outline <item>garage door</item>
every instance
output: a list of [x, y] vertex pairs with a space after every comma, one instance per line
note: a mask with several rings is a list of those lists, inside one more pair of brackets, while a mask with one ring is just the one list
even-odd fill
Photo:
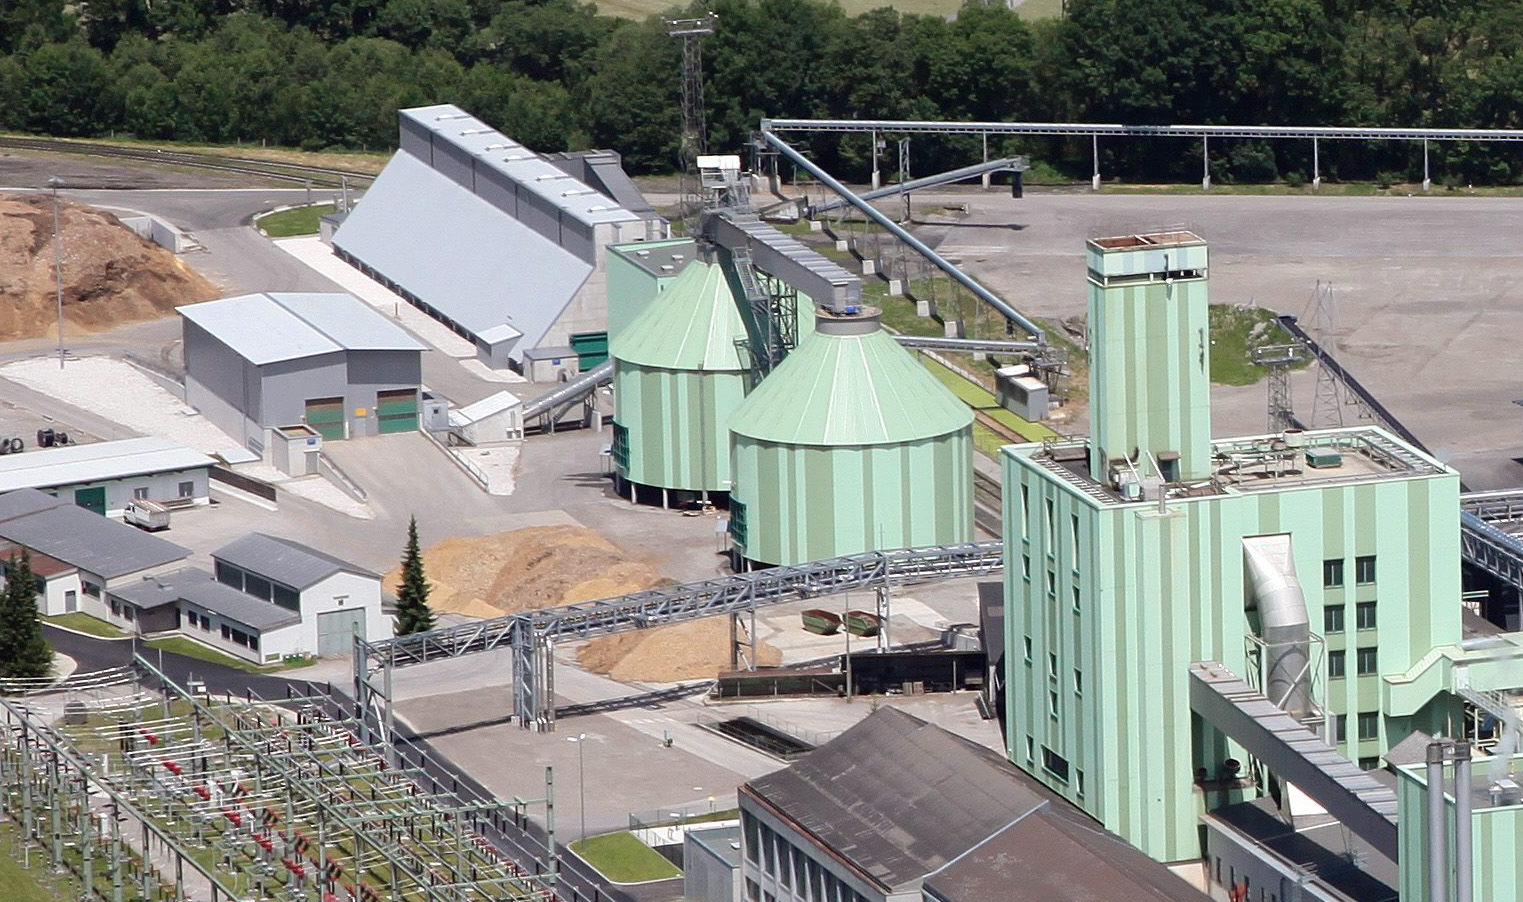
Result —
[[378, 428], [380, 434], [387, 434], [416, 431], [418, 427], [418, 407], [417, 390], [404, 390], [379, 392], [377, 402]]
[[343, 398], [326, 398], [324, 399], [308, 399], [305, 403], [305, 416], [307, 425], [317, 432], [326, 440], [341, 440], [345, 438], [345, 414]]
[[606, 332], [572, 334], [569, 340], [570, 346], [578, 354], [580, 370], [584, 372], [601, 364], [607, 360], [609, 340]]
[[343, 610], [318, 614], [318, 652], [321, 657], [349, 654], [353, 647], [353, 636], [357, 633], [361, 638], [365, 638], [364, 610]]
[[75, 504], [103, 516], [106, 512], [106, 492], [105, 487], [96, 487], [75, 490], [74, 495]]

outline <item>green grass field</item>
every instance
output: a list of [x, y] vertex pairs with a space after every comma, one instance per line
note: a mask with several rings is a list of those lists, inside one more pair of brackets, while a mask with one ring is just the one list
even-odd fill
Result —
[[46, 853], [34, 848], [30, 857], [31, 869], [24, 868], [19, 858], [22, 853], [16, 841], [20, 832], [13, 824], [7, 823], [0, 827], [0, 891], [0, 898], [7, 902], [70, 902], [78, 897], [79, 889], [70, 878], [51, 874]]
[[42, 617], [43, 622], [52, 625], [104, 638], [123, 638], [126, 634], [111, 624], [83, 613], [76, 612], [59, 615]]
[[319, 221], [322, 216], [336, 211], [336, 206], [330, 203], [298, 207], [260, 217], [256, 224], [272, 238], [281, 238], [316, 234], [319, 229]]
[[257, 673], [268, 672], [276, 667], [260, 667], [243, 660], [222, 653], [184, 637], [173, 636], [164, 638], [148, 640], [144, 644], [150, 647], [211, 663], [223, 665], [247, 672]]
[[986, 414], [1027, 441], [1036, 442], [1059, 437], [1053, 430], [1039, 423], [1033, 423], [999, 406], [995, 395], [983, 387], [969, 381], [959, 374], [928, 357], [921, 356], [921, 362], [932, 374], [970, 407]]
[[1239, 308], [1227, 305], [1210, 305], [1209, 312], [1211, 341], [1210, 374], [1213, 382], [1226, 385], [1243, 386], [1256, 384], [1267, 374], [1265, 369], [1253, 363], [1251, 355], [1252, 348], [1262, 345], [1288, 343], [1289, 337], [1273, 323], [1275, 312], [1262, 308]]
[[662, 856], [641, 842], [630, 832], [619, 832], [589, 838], [573, 843], [571, 849], [611, 880], [618, 883], [635, 883], [681, 876], [681, 872]]

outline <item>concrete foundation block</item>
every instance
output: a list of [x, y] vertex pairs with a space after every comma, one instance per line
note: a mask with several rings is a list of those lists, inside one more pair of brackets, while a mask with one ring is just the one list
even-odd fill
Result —
[[862, 262], [861, 275], [875, 275], [878, 271], [878, 261], [874, 259], [864, 259]]
[[838, 239], [835, 243], [835, 249], [839, 252], [849, 252], [850, 248], [850, 242], [845, 239]]
[[903, 280], [897, 279], [889, 279], [887, 291], [890, 296], [898, 297], [903, 295]]
[[813, 232], [819, 232], [823, 231], [824, 225], [823, 221], [819, 220], [809, 220], [809, 229]]

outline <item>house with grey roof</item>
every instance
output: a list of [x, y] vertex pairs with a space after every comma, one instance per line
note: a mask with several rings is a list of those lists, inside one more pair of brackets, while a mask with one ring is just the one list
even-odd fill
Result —
[[[748, 902], [966, 902], [1044, 900], [1059, 898], [1194, 900], [1207, 899], [1165, 868], [1130, 847], [1070, 803], [1033, 780], [995, 751], [892, 707], [879, 710], [786, 768], [752, 780], [740, 787], [743, 897]], [[1096, 860], [1109, 856], [1118, 862], [1114, 893], [1086, 896], [1055, 893], [1049, 887], [1093, 872]], [[1013, 867], [999, 854], [1011, 838], [1077, 853], [1065, 858], [1034, 860], [1029, 854]], [[1163, 894], [1129, 895], [1123, 890], [1133, 885], [1160, 886]], [[995, 895], [978, 895], [990, 884], [1000, 887]]]
[[175, 507], [209, 504], [209, 470], [215, 461], [205, 454], [163, 438], [151, 436], [53, 447], [0, 457], [0, 493], [31, 487], [62, 497], [86, 509], [107, 516], [122, 516], [125, 507], [133, 500], [149, 500]]
[[262, 455], [270, 444], [269, 430], [304, 425], [317, 433], [314, 442], [417, 430], [422, 344], [371, 306], [347, 293], [258, 293], [183, 306], [176, 311], [182, 316], [187, 402], [251, 450]]
[[107, 599], [112, 621], [140, 625], [141, 631], [176, 629], [190, 639], [257, 664], [274, 663], [293, 655], [341, 655], [351, 652], [354, 634], [373, 640], [391, 637], [391, 619], [383, 611], [379, 576], [371, 571], [291, 540], [255, 533], [236, 540], [213, 553], [213, 572], [192, 566], [148, 577], [110, 591]]
[[598, 365], [607, 356], [606, 246], [667, 237], [667, 225], [641, 197], [612, 154], [570, 155], [547, 159], [452, 104], [400, 110], [400, 148], [332, 236], [335, 254], [474, 343], [478, 358], [491, 367], [514, 367], [536, 381], [550, 381]]
[[[0, 537], [6, 544], [7, 557], [24, 549], [46, 561], [36, 569], [40, 580], [39, 607], [43, 614], [54, 615], [78, 611], [125, 626], [134, 625], [120, 616], [111, 618], [106, 596], [115, 588], [136, 583], [146, 576], [166, 572], [179, 566], [191, 554], [187, 548], [91, 512], [69, 500], [34, 489], [23, 489], [0, 494]], [[144, 629], [157, 629], [156, 622], [149, 622]]]

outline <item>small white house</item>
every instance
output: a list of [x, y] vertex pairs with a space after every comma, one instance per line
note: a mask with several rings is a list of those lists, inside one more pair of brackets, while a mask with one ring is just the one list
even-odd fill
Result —
[[500, 391], [477, 402], [449, 412], [450, 429], [472, 444], [480, 445], [520, 439], [524, 437], [521, 399], [507, 391]]
[[213, 553], [214, 573], [191, 567], [151, 577], [109, 593], [112, 623], [155, 624], [159, 630], [178, 629], [183, 635], [223, 652], [258, 664], [275, 663], [290, 655], [343, 655], [351, 652], [354, 634], [373, 640], [391, 638], [393, 625], [382, 609], [379, 575], [295, 542], [258, 533], [243, 537]]
[[0, 494], [0, 554], [7, 560], [25, 548], [31, 555], [33, 569], [40, 582], [39, 609], [46, 616], [78, 611], [130, 628], [139, 628], [146, 632], [165, 628], [155, 616], [141, 625], [111, 614], [106, 597], [115, 588], [140, 582], [143, 577], [167, 572], [181, 566], [190, 553], [188, 549], [124, 524], [98, 516], [66, 500], [31, 488]]

